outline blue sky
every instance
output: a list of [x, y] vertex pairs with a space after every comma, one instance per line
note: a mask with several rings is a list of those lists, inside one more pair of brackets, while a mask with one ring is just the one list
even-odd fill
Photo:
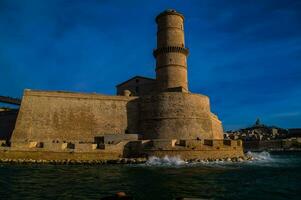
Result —
[[251, 125], [258, 116], [264, 123], [288, 128], [301, 126], [301, 0], [191, 0], [187, 1], [179, 0], [154, 0], [150, 1], [132, 0], [127, 1], [101, 0], [29, 0], [0, 0], [0, 95], [21, 97], [24, 88], [47, 90], [63, 90], [83, 92], [94, 92], [106, 94], [115, 94], [115, 85], [135, 75], [155, 77], [155, 61], [151, 52], [156, 46], [156, 31], [155, 16], [165, 9], [173, 8], [185, 15], [186, 46], [191, 50], [188, 60], [189, 91], [210, 95], [212, 111], [217, 114], [222, 121], [226, 130], [240, 128]]

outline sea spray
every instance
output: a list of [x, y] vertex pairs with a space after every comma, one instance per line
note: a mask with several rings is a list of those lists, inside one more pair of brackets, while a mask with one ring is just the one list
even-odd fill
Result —
[[150, 157], [146, 163], [146, 165], [153, 166], [179, 166], [187, 164], [187, 163], [178, 156], [172, 157], [166, 156], [162, 158], [157, 157], [153, 156], [151, 157]]
[[147, 162], [144, 164], [147, 166], [162, 166], [173, 167], [194, 166], [198, 166], [202, 165], [209, 166], [226, 166], [239, 164], [240, 165], [245, 163], [246, 164], [257, 164], [261, 165], [263, 164], [265, 165], [270, 163], [270, 164], [274, 163], [275, 159], [272, 158], [269, 152], [247, 152], [244, 157], [237, 157], [229, 158], [231, 157], [220, 159], [203, 159], [205, 160], [197, 159], [187, 161], [183, 160], [178, 156], [171, 157], [169, 156], [165, 156], [161, 158], [159, 157], [153, 156], [148, 158]]
[[[197, 159], [186, 161], [181, 159], [180, 156], [176, 156], [172, 157], [168, 156], [165, 156], [162, 158], [154, 156], [150, 157], [149, 158], [145, 164], [147, 166], [159, 166], [178, 167], [186, 166], [203, 165], [222, 164], [227, 164], [240, 162], [247, 161], [239, 157], [231, 158], [233, 159], [228, 158], [222, 159], [214, 159], [210, 160], [206, 159], [202, 160], [201, 159]], [[251, 157], [250, 155], [249, 158]]]
[[273, 160], [269, 152], [264, 151], [262, 152], [250, 152], [250, 151], [246, 153], [246, 156], [252, 157], [254, 161], [271, 161]]

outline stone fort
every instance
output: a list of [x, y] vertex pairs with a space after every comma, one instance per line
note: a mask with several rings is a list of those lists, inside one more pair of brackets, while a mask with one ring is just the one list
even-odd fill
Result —
[[74, 156], [73, 159], [100, 159], [110, 157], [117, 157], [178, 155], [184, 158], [195, 158], [237, 156], [243, 155], [241, 142], [233, 140], [223, 140], [223, 125], [216, 115], [211, 112], [209, 99], [206, 95], [189, 93], [187, 74], [187, 57], [189, 53], [189, 49], [185, 47], [184, 30], [184, 16], [174, 10], [166, 10], [156, 17], [157, 29], [157, 46], [153, 53], [156, 63], [156, 79], [139, 76], [136, 76], [116, 86], [117, 90], [116, 96], [58, 91], [36, 91], [25, 89], [14, 130], [9, 142], [10, 146], [8, 152], [13, 152], [10, 156], [25, 156], [21, 152], [27, 152], [25, 157], [31, 157], [36, 154], [43, 157], [39, 152], [71, 152], [78, 153], [89, 152], [78, 157]]

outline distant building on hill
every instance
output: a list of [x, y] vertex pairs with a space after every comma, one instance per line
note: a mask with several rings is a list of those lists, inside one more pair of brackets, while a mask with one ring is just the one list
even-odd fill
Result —
[[282, 139], [287, 138], [288, 134], [288, 133], [287, 129], [280, 128], [275, 126], [268, 126], [261, 123], [259, 118], [257, 118], [257, 119], [253, 126], [241, 129], [234, 131], [229, 131], [224, 135], [226, 139], [240, 139], [244, 141], [264, 141], [269, 140]]

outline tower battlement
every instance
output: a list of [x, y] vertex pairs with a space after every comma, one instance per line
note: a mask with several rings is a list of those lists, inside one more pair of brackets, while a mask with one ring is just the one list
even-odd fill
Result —
[[184, 18], [185, 19], [183, 14], [180, 13], [173, 9], [168, 9], [166, 10], [161, 13], [156, 17], [155, 21], [158, 23], [158, 19], [163, 16], [168, 15], [177, 15], [183, 19], [184, 22]]

